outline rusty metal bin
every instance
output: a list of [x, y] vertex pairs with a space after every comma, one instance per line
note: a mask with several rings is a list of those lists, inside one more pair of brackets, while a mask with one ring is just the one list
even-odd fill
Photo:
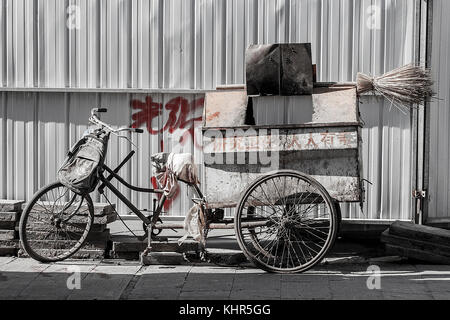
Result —
[[[341, 85], [322, 85], [315, 88], [309, 102], [312, 106], [312, 121], [304, 124], [268, 125], [241, 125], [209, 126], [210, 123], [216, 124], [221, 123], [230, 124], [229, 109], [226, 117], [220, 120], [220, 108], [227, 108], [213, 103], [220, 100], [223, 92], [207, 93], [203, 128], [204, 182], [205, 195], [210, 208], [223, 208], [236, 206], [243, 191], [258, 177], [271, 171], [283, 169], [291, 169], [310, 175], [323, 185], [334, 199], [340, 202], [362, 202], [364, 193], [361, 181], [361, 126], [359, 118], [358, 99], [355, 86]], [[302, 111], [302, 105], [298, 105], [298, 112]], [[214, 113], [214, 121], [208, 121]], [[242, 108], [242, 103], [237, 107]]]

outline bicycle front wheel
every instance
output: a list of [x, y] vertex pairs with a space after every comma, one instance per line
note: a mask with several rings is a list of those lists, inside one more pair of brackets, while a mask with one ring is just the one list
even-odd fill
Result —
[[68, 188], [57, 182], [44, 187], [36, 193], [26, 207], [21, 216], [19, 229], [22, 246], [25, 251], [28, 255], [36, 260], [43, 262], [51, 262], [60, 261], [70, 257], [78, 251], [84, 243], [92, 226], [94, 218], [94, 212], [92, 200], [89, 195], [81, 196], [72, 192]]

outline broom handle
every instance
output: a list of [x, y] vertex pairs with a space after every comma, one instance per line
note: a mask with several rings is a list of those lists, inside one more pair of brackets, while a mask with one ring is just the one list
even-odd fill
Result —
[[[345, 82], [341, 83], [333, 82], [317, 82], [315, 83], [314, 84], [314, 88], [327, 88], [332, 87], [336, 88], [343, 87], [357, 87], [357, 83], [355, 82]], [[358, 94], [361, 96], [382, 96], [381, 94], [375, 91], [367, 91], [369, 92], [365, 92]]]
[[344, 87], [351, 86], [355, 86], [358, 84], [355, 82], [320, 82], [316, 82], [315, 84], [314, 82], [314, 87]]

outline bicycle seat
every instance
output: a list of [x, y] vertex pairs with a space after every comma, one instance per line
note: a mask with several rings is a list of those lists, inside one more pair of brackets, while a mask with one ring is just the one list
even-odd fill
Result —
[[174, 174], [176, 178], [184, 182], [192, 184], [199, 184], [198, 174], [197, 167], [194, 162], [193, 155], [190, 153], [157, 153], [150, 156], [152, 164], [154, 169], [154, 173], [157, 177], [157, 178], [168, 171]]

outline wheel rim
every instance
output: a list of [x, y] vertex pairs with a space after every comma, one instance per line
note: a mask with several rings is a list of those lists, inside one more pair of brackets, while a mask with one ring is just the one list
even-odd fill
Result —
[[93, 210], [91, 200], [86, 196], [81, 196], [72, 192], [61, 184], [55, 184], [46, 189], [35, 196], [26, 209], [23, 224], [21, 228], [21, 237], [25, 250], [29, 255], [42, 261], [58, 261], [69, 257], [75, 253], [83, 244], [88, 234], [92, 224], [92, 214]]
[[[300, 272], [309, 269], [321, 260], [334, 241], [337, 223], [335, 209], [328, 193], [318, 182], [311, 178], [302, 174], [294, 172], [281, 172], [260, 178], [247, 189], [242, 198], [239, 205], [236, 218], [236, 232], [240, 247], [250, 260], [267, 270], [278, 272]], [[256, 222], [260, 221], [259, 226], [250, 228], [246, 222]]]

